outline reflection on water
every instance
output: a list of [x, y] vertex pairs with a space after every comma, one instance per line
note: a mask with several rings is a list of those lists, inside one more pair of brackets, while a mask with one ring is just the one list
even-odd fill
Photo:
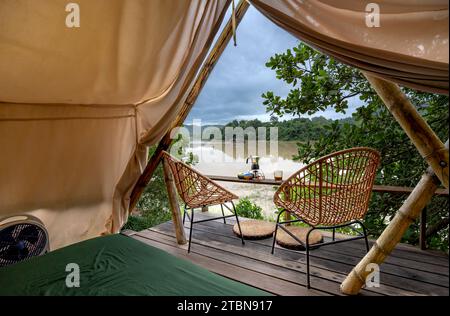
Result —
[[[186, 150], [196, 155], [199, 162], [195, 164], [195, 168], [206, 175], [233, 176], [237, 178], [237, 173], [250, 170], [250, 165], [245, 163], [247, 156], [258, 154], [261, 158], [259, 164], [267, 179], [273, 179], [273, 172], [276, 170], [283, 170], [283, 180], [301, 168], [303, 164], [292, 160], [293, 155], [297, 154], [297, 147], [295, 142], [278, 142], [278, 150], [270, 150], [270, 144], [266, 144], [265, 153], [262, 148], [251, 148], [247, 143], [236, 146], [212, 142], [203, 142], [199, 144], [192, 143]], [[276, 208], [273, 202], [273, 195], [277, 186], [226, 182], [219, 183], [240, 197], [247, 197], [253, 202], [262, 207], [264, 215], [269, 218], [274, 218]], [[216, 213], [220, 213], [220, 207], [211, 207], [210, 211]]]

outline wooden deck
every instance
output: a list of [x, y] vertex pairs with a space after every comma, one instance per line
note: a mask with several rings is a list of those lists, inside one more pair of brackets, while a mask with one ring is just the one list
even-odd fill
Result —
[[[153, 228], [132, 234], [132, 237], [153, 246], [190, 261], [220, 275], [264, 290], [277, 295], [340, 295], [339, 286], [345, 277], [365, 254], [365, 248], [361, 240], [322, 247], [311, 252], [311, 275], [312, 289], [306, 289], [306, 269], [304, 253], [277, 247], [274, 255], [270, 255], [271, 239], [256, 241], [247, 240], [244, 247], [232, 231], [233, 220], [228, 219], [225, 225], [221, 220], [195, 224], [191, 252], [187, 254], [187, 245], [180, 246], [176, 243], [172, 222], [167, 222]], [[361, 295], [449, 295], [449, 259], [446, 254], [433, 251], [423, 251], [408, 245], [398, 245], [396, 249], [381, 267], [381, 286], [377, 288], [367, 288], [362, 290]], [[206, 213], [196, 213], [196, 219], [207, 216]]]

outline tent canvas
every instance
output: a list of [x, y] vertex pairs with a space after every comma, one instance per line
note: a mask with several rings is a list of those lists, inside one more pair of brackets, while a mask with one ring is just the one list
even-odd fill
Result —
[[[147, 147], [161, 139], [181, 110], [190, 88], [219, 27], [230, 0], [163, 0], [141, 1], [107, 0], [77, 0], [82, 11], [81, 26], [77, 28], [66, 28], [66, 1], [5, 0], [0, 2], [0, 139], [0, 217], [29, 213], [41, 219], [49, 230], [52, 249], [104, 234], [117, 232], [128, 218], [130, 194], [146, 165]], [[363, 69], [369, 74], [421, 90], [448, 94], [448, 2], [443, 0], [421, 1], [393, 0], [378, 1], [382, 12], [381, 27], [369, 27], [366, 23], [368, 1], [301, 0], [250, 0], [251, 4], [275, 23], [316, 48], [350, 65]], [[448, 149], [444, 170], [448, 179]]]
[[0, 157], [0, 217], [29, 213], [41, 219], [49, 231], [51, 249], [104, 234], [118, 232], [128, 217], [129, 195], [147, 160], [147, 146], [159, 140], [176, 114], [213, 40], [229, 4], [227, 0], [198, 1], [176, 0], [129, 1], [117, 0], [77, 0], [80, 10], [80, 28], [68, 28], [65, 23], [67, 1], [6, 0], [0, 2], [0, 144], [2, 153]]

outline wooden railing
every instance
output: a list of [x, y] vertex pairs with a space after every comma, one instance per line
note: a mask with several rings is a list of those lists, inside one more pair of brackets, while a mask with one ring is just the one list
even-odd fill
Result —
[[[213, 180], [218, 181], [238, 183], [252, 184], [267, 185], [276, 186], [280, 185], [283, 181], [276, 181], [273, 179], [249, 180], [240, 179], [236, 177], [223, 176], [209, 175], [208, 177]], [[394, 186], [374, 185], [373, 192], [380, 193], [396, 194], [397, 195], [402, 194], [406, 195], [412, 192], [414, 188], [410, 187]], [[422, 212], [420, 219], [420, 231], [419, 244], [421, 249], [424, 250], [427, 248], [426, 241], [426, 231], [427, 227], [426, 223], [427, 219], [427, 209], [425, 208]], [[436, 190], [435, 195], [440, 196], [449, 196], [449, 189], [440, 188]]]

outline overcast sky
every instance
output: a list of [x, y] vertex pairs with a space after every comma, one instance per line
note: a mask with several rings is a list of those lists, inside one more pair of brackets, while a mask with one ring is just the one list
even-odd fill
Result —
[[[252, 119], [257, 118], [266, 122], [270, 117], [262, 103], [261, 94], [270, 90], [283, 97], [289, 93], [289, 86], [281, 81], [275, 78], [275, 72], [264, 65], [274, 53], [280, 53], [297, 45], [299, 41], [295, 38], [271, 22], [251, 6], [239, 26], [237, 33], [237, 48], [231, 42], [222, 55], [204, 87], [185, 124], [192, 124], [192, 119], [201, 119], [203, 124], [222, 124], [237, 119]], [[350, 116], [355, 104], [351, 104], [347, 115], [337, 114], [333, 110], [316, 113], [329, 118], [341, 118]]]

